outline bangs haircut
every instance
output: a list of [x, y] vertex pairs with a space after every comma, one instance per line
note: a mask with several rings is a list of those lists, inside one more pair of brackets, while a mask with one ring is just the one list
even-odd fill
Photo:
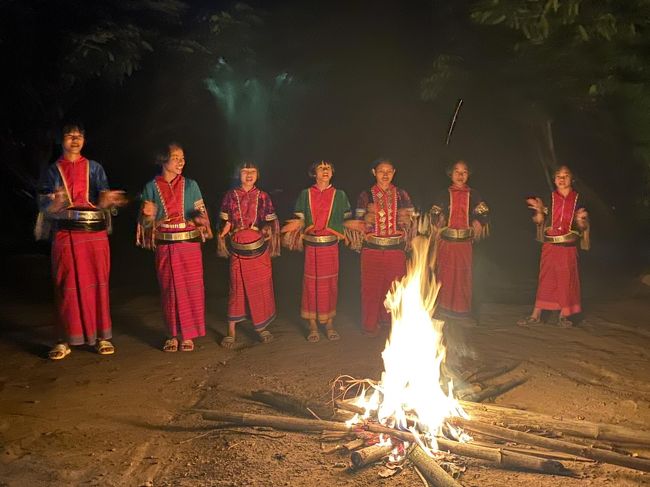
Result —
[[472, 171], [469, 165], [466, 161], [462, 159], [459, 159], [454, 162], [448, 165], [446, 172], [447, 176], [450, 177], [452, 176], [455, 166], [459, 164], [463, 164], [466, 168], [468, 173], [468, 176], [471, 176], [472, 172]]
[[335, 169], [334, 164], [326, 160], [322, 160], [312, 163], [308, 171], [308, 175], [313, 178], [316, 177], [316, 170], [319, 166], [324, 165], [328, 165], [331, 169], [333, 174], [335, 173]]
[[171, 156], [172, 149], [177, 149], [184, 150], [180, 144], [176, 142], [171, 142], [160, 148], [155, 154], [155, 165], [161, 166], [168, 162]]

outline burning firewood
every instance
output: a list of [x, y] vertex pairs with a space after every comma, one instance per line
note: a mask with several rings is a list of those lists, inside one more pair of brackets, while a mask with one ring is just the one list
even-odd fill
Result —
[[[363, 430], [384, 434], [398, 439], [415, 443], [415, 437], [411, 432], [396, 430], [382, 425], [370, 423], [356, 426], [349, 426], [343, 423], [328, 421], [298, 418], [240, 413], [233, 413], [215, 410], [209, 410], [195, 409], [194, 411], [202, 414], [204, 419], [242, 425], [255, 426], [266, 426], [289, 431], [318, 432], [326, 430], [335, 431], [353, 431], [354, 429]], [[534, 456], [503, 451], [499, 449], [476, 446], [469, 443], [464, 443], [438, 438], [438, 444], [440, 449], [457, 455], [486, 460], [504, 468], [519, 470], [525, 470], [554, 475], [566, 475], [571, 473], [558, 461], [538, 458]]]

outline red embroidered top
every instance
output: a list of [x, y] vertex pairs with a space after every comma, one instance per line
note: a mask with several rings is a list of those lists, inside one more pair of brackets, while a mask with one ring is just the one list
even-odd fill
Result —
[[79, 208], [97, 208], [89, 200], [89, 161], [83, 156], [73, 162], [62, 157], [57, 161], [57, 165], [61, 174], [62, 180], [72, 207]]
[[571, 231], [577, 204], [578, 198], [578, 193], [573, 190], [564, 198], [558, 191], [553, 191], [552, 196], [551, 210], [549, 214], [550, 220], [549, 228], [546, 232], [547, 235], [552, 236], [565, 235]]
[[323, 190], [318, 189], [315, 185], [309, 188], [309, 199], [313, 223], [311, 229], [307, 232], [314, 235], [329, 235], [333, 233], [327, 229], [328, 222], [333, 205], [335, 192], [335, 188], [331, 185]]

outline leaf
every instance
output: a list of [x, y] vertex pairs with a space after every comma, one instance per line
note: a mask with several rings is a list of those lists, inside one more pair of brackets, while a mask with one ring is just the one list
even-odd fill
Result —
[[583, 25], [578, 25], [577, 28], [582, 40], [586, 42], [589, 41], [590, 37]]

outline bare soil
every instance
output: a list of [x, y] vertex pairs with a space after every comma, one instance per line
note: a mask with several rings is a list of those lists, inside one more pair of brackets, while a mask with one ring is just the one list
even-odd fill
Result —
[[[116, 355], [104, 358], [81, 346], [62, 362], [53, 363], [44, 358], [49, 346], [53, 311], [49, 296], [6, 291], [0, 299], [0, 355], [0, 486], [88, 485], [119, 486], [323, 486], [421, 486], [421, 480], [409, 466], [389, 479], [381, 479], [378, 465], [354, 472], [347, 468], [349, 457], [323, 453], [319, 435], [236, 427], [219, 427], [190, 411], [194, 407], [231, 411], [276, 414], [247, 397], [253, 389], [269, 389], [324, 401], [329, 400], [331, 380], [342, 374], [378, 379], [382, 370], [381, 355], [386, 336], [370, 339], [359, 333], [356, 282], [342, 282], [342, 310], [337, 321], [342, 340], [330, 343], [324, 336], [315, 344], [306, 342], [303, 325], [296, 315], [299, 266], [289, 259], [288, 268], [297, 272], [276, 273], [281, 316], [270, 327], [277, 340], [265, 345], [258, 343], [248, 324], [241, 325], [238, 350], [226, 351], [217, 345], [223, 331], [224, 288], [219, 288], [220, 299], [208, 296], [208, 336], [198, 342], [196, 352], [168, 354], [160, 351], [163, 335], [158, 297], [154, 290], [135, 292], [129, 287], [113, 292]], [[498, 380], [527, 375], [529, 381], [496, 399], [496, 403], [566, 418], [612, 423], [650, 431], [650, 300], [646, 293], [636, 297], [588, 301], [583, 321], [573, 329], [560, 329], [550, 324], [528, 329], [515, 326], [515, 320], [530, 310], [524, 305], [485, 303], [481, 308], [479, 327], [449, 321], [447, 338], [453, 361], [463, 368], [482, 368], [517, 362], [516, 368]], [[497, 469], [484, 462], [462, 458], [454, 461], [466, 469], [459, 481], [466, 486], [627, 486], [650, 485], [650, 475], [623, 468], [593, 463], [564, 462], [577, 473], [575, 478], [548, 476]], [[221, 280], [222, 274], [207, 279]]]

